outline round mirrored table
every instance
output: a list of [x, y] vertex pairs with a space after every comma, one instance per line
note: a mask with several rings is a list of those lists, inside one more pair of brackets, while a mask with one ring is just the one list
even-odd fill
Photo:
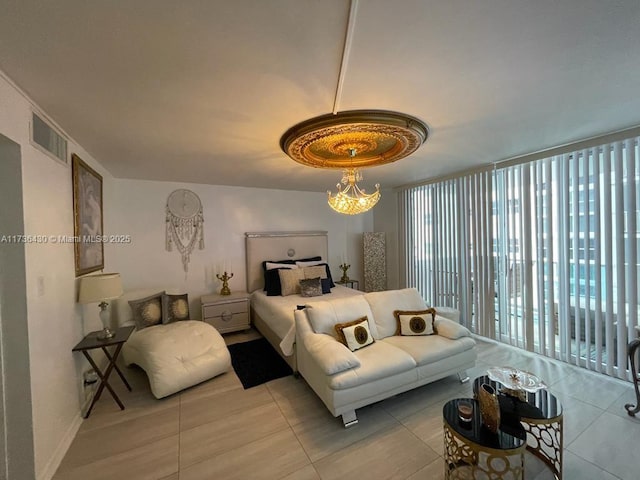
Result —
[[[443, 408], [445, 479], [473, 479], [496, 478], [511, 480], [524, 479], [524, 455], [526, 443], [526, 430], [518, 423], [501, 425], [497, 433], [492, 432], [482, 424], [478, 402], [471, 399], [454, 399], [446, 403]], [[470, 422], [466, 422], [460, 419], [458, 411], [458, 406], [461, 401], [470, 402], [473, 409]]]
[[506, 390], [502, 384], [492, 380], [487, 376], [482, 376], [475, 379], [473, 385], [474, 397], [480, 386], [485, 383], [490, 384], [498, 393], [498, 398], [500, 405], [501, 423], [510, 425], [520, 423], [526, 432], [527, 449], [537, 456], [548, 465], [557, 480], [562, 478], [563, 421], [563, 410], [561, 404], [557, 398], [545, 389], [541, 389], [535, 392], [521, 392], [522, 398], [499, 392]]

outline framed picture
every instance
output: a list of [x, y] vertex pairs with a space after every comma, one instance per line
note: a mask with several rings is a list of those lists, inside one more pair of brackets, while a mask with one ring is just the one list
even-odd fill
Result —
[[104, 251], [102, 239], [103, 231], [103, 206], [102, 177], [75, 154], [72, 154], [73, 195], [75, 264], [75, 275], [80, 276], [104, 268]]

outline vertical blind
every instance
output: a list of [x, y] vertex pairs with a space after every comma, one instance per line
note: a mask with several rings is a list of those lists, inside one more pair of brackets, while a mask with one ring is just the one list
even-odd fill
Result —
[[405, 285], [416, 287], [430, 304], [455, 307], [461, 310], [463, 322], [477, 334], [607, 374], [630, 379], [626, 356], [626, 343], [637, 336], [638, 317], [640, 225], [640, 154], [636, 137], [521, 164], [465, 175], [457, 178], [406, 189], [400, 192], [401, 242]]

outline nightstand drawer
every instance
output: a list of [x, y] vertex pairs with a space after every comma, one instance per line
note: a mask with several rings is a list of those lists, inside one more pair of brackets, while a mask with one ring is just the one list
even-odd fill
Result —
[[203, 305], [203, 318], [218, 317], [232, 315], [241, 313], [248, 312], [248, 300], [243, 300], [239, 301], [212, 305]]
[[226, 333], [250, 328], [250, 306], [249, 297], [246, 292], [235, 292], [230, 295], [225, 296], [216, 294], [203, 296], [201, 297], [202, 309], [202, 320], [210, 324], [221, 333]]
[[247, 329], [249, 328], [249, 312], [232, 313], [228, 310], [221, 315], [222, 316], [208, 317], [203, 318], [204, 321], [210, 324], [217, 329], [220, 333], [224, 333], [232, 331]]

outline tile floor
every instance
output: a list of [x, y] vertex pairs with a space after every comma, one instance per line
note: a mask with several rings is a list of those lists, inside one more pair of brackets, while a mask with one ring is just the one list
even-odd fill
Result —
[[[85, 420], [55, 475], [54, 480], [81, 479], [171, 480], [234, 479], [300, 480], [356, 478], [379, 479], [443, 479], [444, 473], [441, 408], [446, 399], [471, 396], [471, 383], [463, 385], [453, 376], [358, 410], [359, 425], [345, 430], [340, 419], [331, 416], [303, 379], [290, 376], [245, 391], [233, 371], [165, 399], [157, 400], [151, 395], [144, 372], [136, 368], [125, 368], [125, 373], [133, 387], [133, 392], [127, 392], [114, 375], [113, 382], [127, 408], [121, 412], [108, 394], [102, 396], [89, 419]], [[560, 398], [564, 406], [564, 479], [640, 479], [640, 420], [628, 416], [623, 408], [624, 403], [635, 403], [632, 384], [624, 382], [498, 344], [478, 341], [478, 364], [469, 374], [472, 378], [482, 374], [492, 365], [509, 365], [535, 372], [550, 385], [550, 391]], [[525, 467], [527, 479], [544, 480], [553, 478], [545, 465], [527, 452]], [[228, 344], [254, 338], [257, 333], [227, 335]]]

